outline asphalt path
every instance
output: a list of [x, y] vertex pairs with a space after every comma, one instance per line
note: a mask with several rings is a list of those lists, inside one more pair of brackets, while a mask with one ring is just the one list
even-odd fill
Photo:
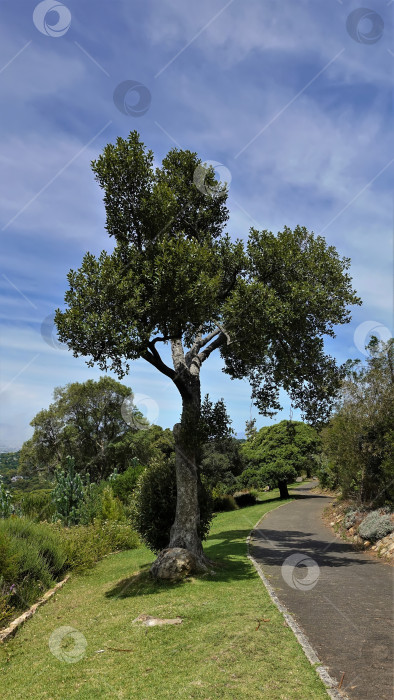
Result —
[[296, 500], [272, 511], [265, 516], [255, 530], [251, 542], [251, 554], [259, 564], [279, 599], [292, 615], [308, 638], [313, 648], [333, 679], [342, 680], [342, 688], [350, 698], [357, 700], [394, 700], [393, 656], [394, 638], [393, 618], [394, 602], [394, 569], [366, 553], [356, 551], [351, 545], [336, 537], [322, 519], [322, 512], [332, 499], [309, 492], [317, 484], [312, 482], [295, 489]]

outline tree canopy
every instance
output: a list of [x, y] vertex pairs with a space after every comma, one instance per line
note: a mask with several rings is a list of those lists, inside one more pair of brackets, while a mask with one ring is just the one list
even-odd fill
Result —
[[394, 338], [386, 343], [379, 342], [375, 336], [367, 346], [368, 356], [365, 364], [349, 361], [347, 368], [347, 375], [342, 385], [333, 416], [322, 432], [324, 455], [319, 475], [323, 485], [340, 488], [343, 496], [353, 498], [362, 503], [374, 502], [377, 506], [394, 500]]
[[[32, 438], [25, 442], [21, 450], [19, 461], [19, 469], [22, 474], [32, 475], [38, 473], [45, 475], [52, 475], [59, 464], [63, 464], [68, 455], [74, 458], [76, 471], [88, 473], [92, 480], [98, 481], [108, 477], [116, 468], [120, 473], [127, 467], [133, 457], [138, 457], [145, 465], [154, 454], [154, 443], [160, 440], [165, 442], [172, 439], [164, 436], [163, 431], [159, 426], [152, 426], [145, 430], [137, 430], [126, 423], [122, 415], [121, 408], [125, 399], [132, 399], [132, 389], [107, 376], [96, 381], [90, 379], [82, 383], [76, 382], [54, 389], [54, 401], [48, 408], [41, 411], [31, 421], [34, 431]], [[137, 424], [143, 419], [136, 408], [131, 407], [131, 412], [135, 414]]]
[[310, 476], [313, 470], [317, 465], [317, 457], [320, 451], [320, 440], [319, 435], [313, 427], [300, 421], [284, 420], [275, 425], [263, 427], [243, 443], [242, 452], [247, 464], [247, 467], [241, 478], [250, 484], [258, 487], [269, 486], [273, 488], [278, 486], [283, 490], [283, 494], [287, 495], [287, 483], [293, 481], [304, 472]]

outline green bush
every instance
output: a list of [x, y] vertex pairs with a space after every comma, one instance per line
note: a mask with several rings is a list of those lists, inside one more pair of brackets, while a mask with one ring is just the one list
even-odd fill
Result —
[[365, 540], [376, 541], [383, 538], [394, 530], [394, 525], [389, 514], [383, 513], [379, 510], [376, 510], [369, 513], [359, 526], [358, 531], [360, 536]]
[[[176, 486], [175, 465], [171, 458], [170, 459], [152, 462], [149, 468], [141, 475], [133, 497], [131, 518], [133, 526], [146, 544], [156, 554], [168, 545], [170, 538], [170, 529], [175, 519], [176, 505]], [[209, 491], [202, 483], [199, 492], [200, 516], [199, 536], [203, 540], [207, 538], [212, 518], [212, 501]]]
[[224, 494], [225, 495], [220, 495], [214, 496], [213, 501], [213, 508], [214, 512], [231, 511], [238, 509], [238, 506], [233, 496]]
[[140, 544], [138, 536], [127, 523], [111, 521], [107, 522], [96, 521], [92, 524], [86, 525], [78, 525], [66, 528], [59, 524], [52, 525], [61, 535], [66, 555], [66, 567], [79, 572], [92, 568], [98, 560], [110, 552], [137, 548]]
[[24, 494], [19, 505], [20, 512], [25, 516], [34, 521], [39, 522], [44, 520], [49, 521], [51, 520], [55, 512], [55, 507], [52, 498], [52, 490], [37, 490]]
[[257, 502], [257, 496], [258, 496], [257, 492], [253, 490], [238, 492], [234, 493], [234, 500], [238, 507], [245, 507], [255, 505]]
[[138, 463], [138, 460], [133, 460], [133, 464], [126, 469], [126, 471], [116, 476], [111, 482], [112, 489], [115, 496], [121, 500], [124, 504], [128, 503], [130, 497], [137, 485], [139, 477], [146, 468]]
[[0, 563], [0, 575], [4, 585], [8, 586], [10, 590], [9, 601], [18, 609], [26, 607], [36, 600], [38, 596], [54, 583], [65, 570], [66, 555], [60, 535], [54, 531], [49, 524], [35, 523], [25, 518], [13, 517], [6, 519], [0, 520], [0, 541], [3, 542]]

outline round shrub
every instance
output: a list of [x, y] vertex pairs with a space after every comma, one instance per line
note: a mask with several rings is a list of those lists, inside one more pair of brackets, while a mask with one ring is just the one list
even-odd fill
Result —
[[[169, 545], [170, 538], [170, 529], [175, 519], [177, 494], [176, 489], [176, 482], [175, 465], [173, 460], [169, 459], [164, 461], [156, 461], [151, 464], [140, 477], [133, 497], [131, 518], [133, 526], [147, 546], [156, 554]], [[202, 540], [206, 539], [208, 534], [212, 517], [212, 501], [208, 490], [201, 484], [199, 490], [200, 522], [198, 533]]]
[[257, 501], [257, 492], [252, 490], [248, 491], [234, 493], [234, 499], [238, 507], [245, 507], [255, 505]]
[[359, 526], [358, 531], [360, 536], [365, 540], [376, 541], [383, 538], [394, 530], [394, 525], [389, 514], [382, 514], [378, 509], [369, 513]]
[[238, 509], [238, 506], [233, 496], [224, 494], [225, 495], [219, 495], [213, 498], [213, 508], [214, 512], [231, 511]]

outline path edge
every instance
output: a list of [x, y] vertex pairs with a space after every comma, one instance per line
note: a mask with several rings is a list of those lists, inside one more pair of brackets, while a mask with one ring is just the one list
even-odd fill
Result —
[[8, 627], [0, 631], [0, 643], [4, 642], [16, 633], [20, 626], [24, 624], [27, 620], [31, 618], [40, 607], [48, 602], [48, 600], [71, 578], [69, 573], [64, 579], [56, 584], [53, 588], [49, 590], [35, 603], [26, 611], [12, 621]]
[[[254, 534], [261, 521], [272, 511], [267, 511], [258, 521], [250, 532], [246, 540], [247, 548], [247, 558], [251, 561], [264, 585], [271, 600], [283, 616], [286, 622], [293, 632], [305, 655], [310, 663], [315, 669], [326, 689], [327, 693], [332, 700], [346, 700], [350, 697], [343, 691], [340, 692], [337, 688], [338, 684], [330, 675], [327, 669], [322, 663], [316, 652], [312, 646], [309, 640], [293, 617], [289, 612], [285, 605], [281, 603], [273, 588], [267, 579], [261, 567], [251, 554], [251, 542]], [[281, 508], [289, 503], [284, 503]]]

